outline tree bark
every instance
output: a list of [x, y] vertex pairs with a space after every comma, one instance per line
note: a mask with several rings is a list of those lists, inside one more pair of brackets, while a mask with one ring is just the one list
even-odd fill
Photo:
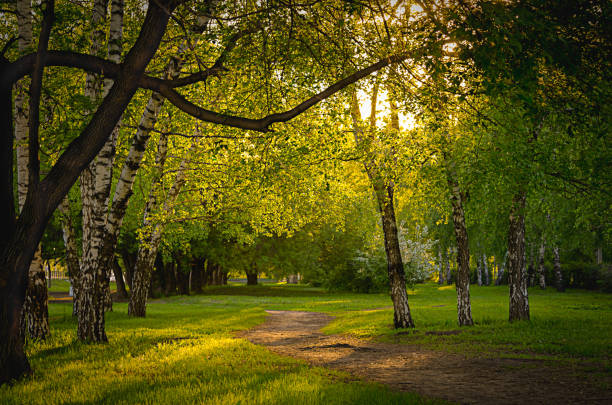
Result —
[[203, 291], [202, 287], [203, 283], [203, 268], [205, 264], [205, 260], [196, 258], [192, 264], [191, 287], [191, 291], [196, 294], [201, 294]]
[[505, 270], [505, 268], [508, 256], [507, 250], [502, 261], [499, 265], [499, 266], [495, 283], [495, 285], [501, 285], [503, 278]]
[[258, 283], [258, 277], [257, 270], [253, 269], [250, 269], [252, 270], [246, 272], [247, 280], [247, 285], [257, 285]]
[[554, 265], [555, 281], [557, 291], [564, 292], [565, 290], [561, 268], [559, 250], [559, 246], [553, 246]]
[[490, 280], [488, 263], [486, 254], [483, 254], [482, 258], [483, 268], [485, 278], [484, 285], [489, 286], [490, 284]]
[[[43, 267], [40, 244], [39, 245], [29, 266], [26, 296], [22, 313], [21, 325], [23, 337], [28, 336], [33, 339], [45, 339], [49, 333], [46, 278]], [[25, 202], [28, 190], [29, 176], [28, 164], [29, 160], [29, 117], [26, 99], [28, 84], [27, 79], [23, 79], [15, 85], [15, 133], [17, 168], [17, 185], [19, 207], [20, 211]], [[32, 48], [32, 13], [30, 0], [18, 0], [16, 9], [18, 26], [18, 50], [21, 55], [26, 54], [28, 50]]]
[[439, 265], [439, 278], [438, 283], [439, 285], [443, 285], [445, 281], [444, 278], [444, 270], [442, 256], [442, 249], [440, 249], [438, 253]]
[[113, 268], [112, 268], [116, 283], [117, 287], [117, 296], [123, 299], [128, 298], [128, 294], [126, 289], [122, 270], [116, 258], [114, 258], [113, 263]]
[[482, 262], [481, 260], [477, 258], [477, 282], [478, 286], [482, 286]]
[[[160, 141], [158, 147], [158, 156], [156, 160], [157, 172], [151, 189], [145, 210], [143, 225], [145, 229], [144, 238], [141, 242], [134, 271], [133, 289], [128, 308], [128, 314], [137, 317], [146, 317], [146, 307], [147, 293], [150, 281], [152, 268], [162, 236], [163, 225], [159, 223], [150, 223], [150, 215], [157, 210], [157, 194], [167, 153], [167, 134], [160, 134]], [[179, 194], [181, 189], [185, 182], [185, 169], [187, 165], [187, 160], [185, 157], [181, 162], [177, 171], [174, 182], [166, 196], [162, 210], [167, 213]], [[199, 137], [196, 137], [190, 148], [188, 155], [194, 151], [199, 141]]]
[[[471, 313], [471, 307], [469, 285], [469, 246], [467, 230], [465, 222], [465, 215], [463, 205], [464, 196], [459, 187], [458, 181], [451, 163], [447, 159], [447, 181], [449, 185], [455, 235], [457, 243], [457, 268], [456, 283], [458, 320], [459, 326], [469, 326], [473, 325], [473, 321]], [[479, 286], [481, 283], [481, 276], [479, 273]]]
[[[385, 179], [378, 164], [374, 158], [368, 158], [363, 164], [375, 193], [382, 222], [383, 231], [391, 298], [394, 306], [394, 328], [411, 328], [415, 327], [410, 311], [407, 294], [405, 272], [402, 260], [395, 214], [394, 209], [394, 187], [390, 180]], [[353, 91], [351, 103], [351, 114], [353, 122], [355, 140], [357, 145], [367, 147], [375, 140], [371, 134], [366, 134], [366, 129], [362, 126], [356, 91]], [[376, 120], [376, 102], [379, 85], [375, 84], [371, 99], [372, 111], [370, 117], [370, 128], [372, 131]], [[392, 107], [392, 125], [394, 130], [399, 130], [399, 124], [397, 118], [397, 111]]]
[[544, 237], [542, 237], [540, 246], [539, 250], [538, 261], [538, 273], [539, 285], [542, 290], [546, 289], [545, 272], [544, 266], [545, 246], [545, 241]]
[[510, 295], [509, 312], [509, 321], [530, 320], [525, 261], [525, 212], [526, 193], [520, 190], [513, 199], [509, 217], [508, 252], [508, 264]]
[[[107, 267], [113, 256], [115, 251], [123, 219], [127, 210], [129, 201], [133, 193], [132, 188], [143, 158], [151, 133], [155, 126], [157, 119], [165, 100], [159, 93], [152, 92], [141, 116], [138, 128], [132, 140], [128, 154], [123, 166], [112, 200], [112, 205], [108, 213], [101, 245], [100, 266]], [[166, 66], [164, 77], [169, 80], [173, 80], [179, 77], [184, 61], [185, 53], [188, 49], [188, 42], [184, 41], [179, 47], [177, 54], [173, 56]], [[209, 23], [209, 9], [206, 14], [201, 16], [192, 31], [202, 33]]]
[[448, 250], [448, 254], [445, 258], [446, 270], [446, 281], [447, 285], [451, 285], [452, 283], [452, 276], [450, 262], [450, 257], [448, 256], [452, 255], [453, 251], [454, 250], [450, 249]]

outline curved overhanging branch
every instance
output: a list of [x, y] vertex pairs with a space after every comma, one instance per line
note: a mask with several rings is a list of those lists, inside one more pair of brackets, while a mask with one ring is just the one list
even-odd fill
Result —
[[[284, 112], [271, 114], [259, 119], [252, 119], [228, 115], [207, 110], [196, 105], [186, 99], [173, 89], [168, 86], [164, 83], [159, 83], [157, 80], [146, 83], [150, 88], [158, 92], [168, 99], [175, 106], [190, 115], [203, 121], [213, 123], [244, 129], [265, 132], [270, 131], [269, 126], [274, 123], [281, 122], [286, 122], [294, 118], [316, 104], [329, 97], [348, 86], [369, 75], [391, 64], [404, 60], [408, 57], [405, 53], [387, 57], [340, 80], [291, 109]], [[158, 86], [158, 88], [152, 88]]]

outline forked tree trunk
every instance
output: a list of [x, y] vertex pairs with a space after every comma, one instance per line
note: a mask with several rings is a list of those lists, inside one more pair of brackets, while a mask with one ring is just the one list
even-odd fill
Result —
[[469, 326], [473, 325], [473, 321], [471, 313], [471, 307], [469, 285], [469, 246], [467, 230], [465, 222], [465, 215], [463, 205], [464, 196], [460, 189], [453, 167], [447, 167], [447, 179], [450, 191], [450, 195], [453, 214], [453, 222], [457, 246], [457, 273], [456, 278], [457, 306], [458, 320], [459, 326]]
[[510, 294], [509, 313], [509, 320], [512, 321], [530, 319], [525, 262], [525, 212], [526, 192], [520, 191], [515, 195], [513, 199], [509, 217], [508, 252], [508, 265]]
[[[86, 165], [97, 154], [112, 131], [114, 124], [129, 103], [137, 89], [138, 81], [159, 45], [169, 18], [176, 4], [165, 0], [149, 3], [141, 30], [121, 69], [117, 82], [108, 98], [104, 100], [78, 138], [74, 140], [38, 186], [29, 193], [21, 213], [16, 221], [13, 199], [12, 158], [12, 88], [3, 84], [0, 88], [0, 132], [6, 136], [0, 136], [0, 181], [4, 192], [0, 194], [1, 219], [3, 232], [0, 236], [0, 280], [0, 378], [0, 384], [22, 376], [29, 371], [29, 367], [19, 332], [19, 315], [23, 306], [29, 264], [44, 233], [44, 228], [52, 214]], [[47, 2], [43, 27], [50, 27], [53, 19], [53, 2]], [[0, 77], [4, 77], [6, 71], [12, 69], [4, 57], [0, 57], [0, 68], [3, 72]], [[40, 83], [43, 64], [37, 62], [33, 79]], [[41, 36], [45, 41], [41, 43], [41, 51], [36, 58], [39, 62], [46, 46], [49, 28]]]
[[565, 289], [561, 268], [559, 250], [559, 246], [554, 246], [553, 250], [554, 262], [555, 283], [557, 291], [564, 293]]
[[543, 236], [542, 238], [539, 250], [538, 261], [538, 269], [537, 274], [538, 272], [539, 285], [542, 290], [546, 289], [545, 272], [544, 266], [545, 246], [545, 241]]

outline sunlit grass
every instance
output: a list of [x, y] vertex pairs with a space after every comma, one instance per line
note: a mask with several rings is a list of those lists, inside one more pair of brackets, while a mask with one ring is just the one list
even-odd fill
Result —
[[423, 345], [428, 348], [464, 353], [468, 355], [496, 357], [535, 357], [564, 362], [585, 362], [609, 367], [612, 323], [612, 295], [572, 290], [562, 294], [552, 290], [530, 289], [531, 322], [508, 323], [508, 287], [472, 287], [472, 302], [475, 327], [459, 329], [456, 323], [456, 298], [454, 286], [417, 285], [409, 296], [412, 313], [417, 326], [416, 331], [397, 331], [393, 329], [391, 301], [386, 294], [328, 293], [320, 289], [290, 285], [208, 287], [203, 295], [169, 297], [150, 301], [146, 319], [129, 319], [125, 303], [115, 303], [113, 312], [107, 315], [108, 344], [89, 345], [76, 342], [70, 303], [50, 303], [52, 335], [46, 342], [28, 344], [28, 352], [34, 371], [33, 376], [10, 387], [0, 387], [0, 403], [18, 404], [93, 403], [178, 403], [245, 404], [422, 403], [423, 399], [415, 395], [395, 393], [381, 386], [353, 381], [346, 374], [308, 366], [303, 362], [272, 354], [266, 349], [235, 338], [235, 332], [255, 326], [265, 320], [265, 310], [296, 310], [325, 312], [336, 317], [325, 329], [325, 333], [343, 333], [370, 339]]

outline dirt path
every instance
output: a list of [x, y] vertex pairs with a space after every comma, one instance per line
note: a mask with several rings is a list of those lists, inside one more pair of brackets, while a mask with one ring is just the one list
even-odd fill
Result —
[[[323, 335], [319, 330], [334, 318], [320, 313], [289, 311], [267, 311], [269, 316], [265, 323], [240, 335], [255, 344], [264, 345], [276, 353], [306, 360], [311, 364], [345, 371], [368, 380], [384, 383], [398, 390], [416, 392], [431, 398], [440, 398], [460, 403], [477, 404], [612, 404], [612, 392], [596, 386], [592, 381], [588, 381], [583, 372], [579, 373], [569, 368], [553, 367], [540, 360], [510, 359], [477, 359], [449, 353], [427, 350], [416, 346], [379, 343], [374, 343], [350, 337], [337, 335]], [[598, 380], [611, 386], [612, 378], [599, 374]]]

